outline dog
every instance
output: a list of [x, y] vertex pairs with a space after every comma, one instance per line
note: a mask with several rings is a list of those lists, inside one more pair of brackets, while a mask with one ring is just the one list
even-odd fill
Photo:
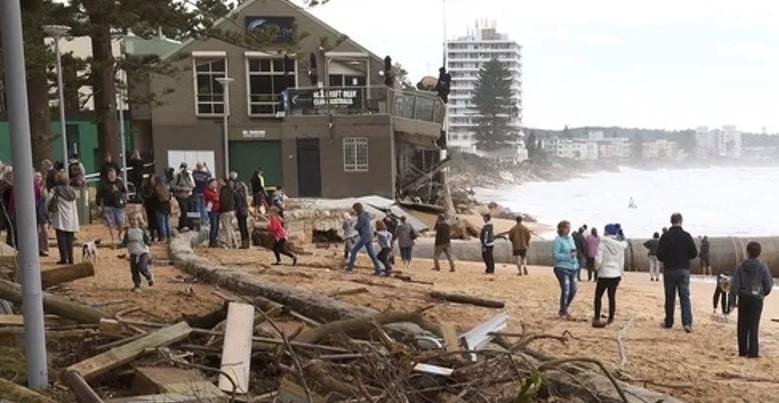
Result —
[[82, 261], [91, 261], [94, 265], [97, 260], [98, 247], [101, 243], [101, 239], [97, 239], [92, 241], [84, 243], [82, 246]]

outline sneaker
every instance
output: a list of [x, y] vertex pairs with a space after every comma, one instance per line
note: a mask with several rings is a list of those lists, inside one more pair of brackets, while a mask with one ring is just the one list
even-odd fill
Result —
[[132, 289], [132, 292], [137, 293], [142, 293], [141, 287], [137, 286]]
[[592, 323], [592, 327], [595, 328], [603, 328], [607, 325], [604, 322], [599, 319], [593, 319]]
[[296, 266], [298, 262], [298, 258], [296, 257], [297, 256], [293, 257], [293, 266]]
[[693, 331], [692, 327], [690, 326], [684, 326], [684, 331], [687, 333], [692, 333]]

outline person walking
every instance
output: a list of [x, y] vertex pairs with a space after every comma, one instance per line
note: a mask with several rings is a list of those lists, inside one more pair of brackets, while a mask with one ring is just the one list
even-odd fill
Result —
[[171, 208], [170, 202], [171, 200], [171, 195], [167, 186], [163, 183], [163, 179], [159, 176], [154, 176], [153, 193], [153, 197], [154, 219], [159, 236], [159, 240], [162, 242], [170, 240], [172, 235], [170, 222]]
[[344, 263], [348, 262], [351, 252], [353, 248], [357, 243], [359, 239], [359, 235], [355, 227], [355, 221], [350, 213], [345, 213], [344, 218], [342, 225], [344, 245]]
[[691, 235], [682, 228], [683, 218], [680, 213], [674, 213], [671, 217], [672, 227], [660, 238], [657, 251], [657, 257], [664, 265], [665, 313], [665, 320], [662, 326], [668, 329], [673, 328], [676, 297], [678, 292], [681, 309], [682, 322], [685, 332], [692, 333], [693, 318], [691, 305], [689, 284], [690, 278], [690, 261], [698, 256], [697, 248]]
[[106, 177], [99, 183], [96, 198], [96, 203], [99, 209], [102, 213], [111, 238], [112, 246], [115, 247], [117, 242], [122, 239], [122, 232], [125, 222], [125, 207], [127, 203], [127, 190], [123, 181], [118, 177], [117, 172], [112, 168], [108, 168], [106, 172]]
[[127, 248], [130, 261], [131, 279], [132, 277], [133, 287], [132, 292], [141, 293], [141, 275], [145, 278], [149, 287], [154, 286], [154, 277], [149, 269], [150, 255], [149, 245], [150, 241], [148, 233], [140, 226], [139, 219], [136, 217], [129, 220], [130, 227], [126, 232], [122, 241], [121, 246]]
[[564, 320], [572, 320], [570, 313], [570, 308], [577, 291], [577, 276], [576, 274], [579, 269], [579, 262], [575, 243], [571, 235], [571, 226], [569, 221], [561, 221], [557, 227], [557, 236], [552, 245], [552, 253], [554, 261], [554, 273], [560, 285], [560, 295], [558, 316]]
[[267, 195], [264, 174], [262, 167], [258, 167], [253, 174], [250, 183], [252, 190], [253, 199], [253, 203], [258, 212], [260, 211], [262, 207], [267, 206]]
[[407, 222], [407, 218], [404, 216], [400, 216], [400, 222], [396, 229], [397, 242], [399, 247], [404, 270], [409, 269], [412, 259], [414, 243], [418, 235], [412, 226]]
[[200, 215], [201, 224], [208, 222], [208, 213], [205, 207], [205, 202], [203, 194], [209, 182], [212, 177], [210, 172], [203, 163], [197, 163], [196, 168], [192, 175], [195, 186], [193, 190], [193, 199], [195, 204], [195, 208]]
[[375, 224], [376, 226], [376, 237], [380, 250], [380, 251], [377, 257], [384, 267], [382, 275], [387, 276], [391, 275], [392, 270], [391, 257], [392, 251], [393, 237], [390, 231], [388, 230], [384, 220], [377, 220]]
[[204, 198], [209, 217], [209, 247], [214, 248], [219, 247], [217, 243], [219, 230], [219, 222], [220, 202], [219, 193], [217, 193], [217, 182], [215, 179], [211, 179], [204, 193]]
[[46, 206], [47, 190], [46, 185], [46, 181], [40, 172], [36, 172], [34, 179], [34, 186], [36, 209], [36, 220], [38, 239], [39, 256], [43, 257], [47, 257], [49, 254], [48, 233], [47, 229], [48, 217]]
[[220, 205], [219, 213], [220, 211], [220, 233], [219, 235], [224, 245], [230, 250], [239, 246], [238, 242], [235, 236], [235, 231], [233, 222], [236, 216], [235, 211], [236, 202], [235, 201], [234, 182], [230, 179], [222, 181], [219, 195]]
[[276, 207], [271, 207], [269, 211], [270, 215], [269, 230], [274, 238], [273, 250], [276, 261], [273, 265], [282, 265], [281, 255], [291, 258], [293, 262], [293, 266], [297, 264], [297, 257], [289, 249], [286, 232], [283, 219], [280, 215], [280, 210]]
[[647, 241], [642, 245], [646, 248], [648, 252], [649, 269], [650, 277], [650, 281], [660, 281], [660, 268], [661, 264], [657, 257], [657, 252], [659, 244], [660, 234], [657, 232], [655, 232], [652, 238]]
[[56, 185], [50, 193], [47, 203], [47, 209], [50, 221], [56, 232], [57, 244], [60, 256], [59, 260], [56, 264], [74, 264], [74, 258], [73, 251], [75, 234], [80, 231], [76, 203], [76, 191], [69, 185], [68, 178], [64, 172], [59, 172], [56, 176], [55, 181]]
[[241, 249], [249, 249], [251, 244], [251, 239], [248, 227], [249, 204], [248, 195], [248, 188], [246, 184], [238, 178], [237, 172], [230, 172], [230, 178], [234, 184], [235, 206], [236, 217], [238, 224], [241, 237]]
[[195, 185], [192, 175], [188, 170], [188, 165], [184, 162], [180, 164], [180, 171], [175, 177], [170, 187], [179, 206], [179, 217], [178, 230], [181, 231], [185, 228], [192, 228], [187, 214], [193, 210], [192, 196]]
[[[138, 150], [134, 150], [132, 153], [128, 162], [128, 169], [131, 169], [128, 173], [128, 179], [133, 185], [136, 193], [140, 192], [143, 185], [144, 172], [145, 168], [144, 166], [144, 162]], [[153, 221], [150, 218], [149, 222]]]
[[598, 281], [598, 272], [595, 266], [595, 259], [597, 255], [601, 241], [597, 229], [593, 227], [590, 234], [586, 237], [585, 241], [586, 249], [586, 266], [588, 273], [588, 281]]
[[487, 213], [483, 217], [484, 224], [480, 232], [480, 240], [483, 260], [485, 264], [485, 274], [495, 274], [495, 265], [493, 252], [495, 243], [495, 239], [493, 223], [491, 221], [491, 214]]
[[440, 271], [439, 256], [443, 253], [446, 257], [450, 266], [450, 272], [455, 272], [455, 264], [452, 257], [451, 244], [451, 229], [444, 214], [440, 214], [438, 217], [434, 228], [436, 233], [433, 258], [434, 264], [433, 271]]
[[703, 236], [701, 242], [699, 256], [702, 274], [705, 276], [709, 275], [713, 275], [710, 263], [710, 242], [707, 236]]
[[515, 219], [516, 223], [509, 231], [500, 235], [501, 236], [508, 235], [508, 238], [512, 245], [512, 250], [514, 258], [515, 258], [519, 276], [528, 275], [527, 264], [527, 254], [532, 236], [529, 230], [524, 226], [522, 217], [518, 215]]
[[[594, 301], [594, 314], [592, 326], [596, 328], [601, 328], [613, 322], [616, 310], [616, 292], [624, 270], [625, 264], [625, 254], [628, 244], [625, 240], [619, 239], [617, 225], [610, 224], [605, 227], [604, 234], [605, 236], [600, 240], [596, 254], [595, 263], [598, 273]], [[605, 324], [601, 319], [602, 296], [608, 290], [609, 310], [608, 319]]]
[[747, 246], [747, 253], [748, 259], [737, 268], [733, 277], [732, 286], [735, 304], [738, 308], [738, 315], [737, 324], [739, 357], [759, 358], [759, 326], [765, 298], [772, 291], [773, 281], [770, 271], [767, 265], [759, 260], [762, 250], [761, 244], [751, 241]]
[[579, 269], [576, 271], [577, 281], [581, 282], [581, 268], [585, 265], [586, 261], [586, 243], [584, 235], [584, 231], [586, 230], [586, 226], [582, 226], [575, 232], [571, 234], [573, 238], [577, 253], [577, 257]]
[[373, 265], [375, 275], [380, 275], [382, 272], [378, 259], [373, 250], [372, 244], [373, 240], [373, 232], [371, 228], [371, 221], [370, 216], [361, 203], [354, 203], [353, 209], [357, 216], [357, 221], [355, 228], [359, 236], [359, 240], [354, 246], [351, 251], [349, 261], [346, 268], [346, 272], [352, 273], [359, 251], [364, 248], [371, 260]]
[[155, 191], [155, 177], [144, 178], [140, 193], [141, 198], [147, 218], [149, 236], [151, 242], [159, 241], [163, 240], [160, 232], [157, 221], [157, 213]]

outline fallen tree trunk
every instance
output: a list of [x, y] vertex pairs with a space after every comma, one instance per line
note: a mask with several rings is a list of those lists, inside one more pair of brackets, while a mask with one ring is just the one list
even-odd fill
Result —
[[6, 401], [13, 401], [35, 403], [56, 403], [54, 400], [47, 397], [34, 391], [17, 384], [4, 379], [0, 377], [0, 396]]
[[485, 307], [501, 309], [505, 307], [505, 302], [502, 301], [492, 300], [462, 294], [438, 292], [437, 290], [430, 293], [430, 297], [439, 300], [450, 302], [468, 304]]
[[95, 272], [92, 262], [88, 261], [71, 265], [61, 266], [46, 270], [41, 271], [42, 288], [46, 288], [65, 283], [82, 278], [94, 276]]
[[[315, 343], [331, 334], [340, 333], [350, 333], [359, 331], [363, 331], [371, 327], [372, 323], [385, 324], [403, 322], [408, 322], [418, 324], [425, 322], [420, 312], [384, 312], [371, 317], [356, 318], [327, 323], [321, 326], [304, 331], [294, 341], [306, 343]], [[419, 327], [427, 327], [430, 326], [426, 324]]]
[[[98, 324], [103, 317], [108, 317], [102, 311], [88, 306], [73, 302], [63, 297], [44, 292], [43, 294], [44, 312], [70, 319], [83, 323], [91, 323]], [[22, 303], [21, 285], [8, 281], [0, 280], [0, 298], [18, 304]]]

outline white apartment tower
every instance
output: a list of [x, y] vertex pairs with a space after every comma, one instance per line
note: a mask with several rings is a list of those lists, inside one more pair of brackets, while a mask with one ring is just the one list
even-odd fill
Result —
[[516, 106], [517, 116], [513, 116], [510, 124], [515, 127], [518, 134], [517, 143], [521, 141], [522, 115], [522, 73], [521, 46], [516, 42], [509, 39], [508, 35], [497, 33], [495, 22], [477, 22], [476, 26], [465, 36], [445, 41], [445, 52], [446, 66], [452, 78], [448, 109], [448, 143], [450, 147], [470, 152], [476, 151], [473, 136], [473, 129], [476, 125], [474, 118], [478, 113], [471, 101], [478, 74], [484, 63], [494, 58], [504, 63], [513, 75], [512, 87], [514, 94], [511, 102]]

